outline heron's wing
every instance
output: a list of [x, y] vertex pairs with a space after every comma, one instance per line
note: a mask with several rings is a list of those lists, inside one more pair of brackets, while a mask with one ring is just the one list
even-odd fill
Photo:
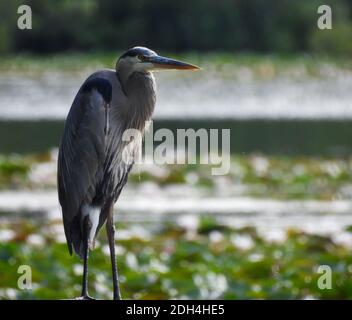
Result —
[[[70, 253], [72, 253], [72, 244], [74, 233], [80, 230], [72, 230], [73, 225], [72, 221], [79, 216], [80, 207], [83, 201], [91, 202], [94, 196], [97, 182], [103, 174], [102, 170], [105, 159], [106, 129], [107, 122], [106, 115], [106, 103], [104, 92], [95, 85], [99, 82], [96, 79], [92, 80], [88, 80], [81, 88], [74, 101], [66, 121], [64, 131], [60, 145], [58, 163], [58, 185], [59, 201], [61, 205], [64, 223], [66, 237]], [[110, 86], [110, 94], [111, 92], [111, 85], [107, 80], [102, 79], [100, 86]], [[93, 85], [90, 81], [94, 81]]]

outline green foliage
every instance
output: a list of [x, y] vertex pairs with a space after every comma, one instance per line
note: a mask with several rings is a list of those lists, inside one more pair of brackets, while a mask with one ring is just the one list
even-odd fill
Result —
[[216, 220], [213, 216], [203, 216], [199, 223], [198, 229], [198, 233], [201, 234], [208, 234], [212, 232], [213, 231], [225, 232], [230, 230], [231, 229], [223, 225], [219, 225]]
[[[223, 51], [203, 53], [193, 51], [185, 53], [166, 52], [162, 54], [172, 56], [181, 60], [190, 61], [203, 67], [206, 72], [215, 72], [219, 77], [231, 80], [235, 79], [239, 81], [242, 79], [242, 70], [246, 70], [254, 80], [265, 80], [272, 79], [276, 77], [288, 77], [291, 79], [298, 79], [315, 77], [322, 78], [327, 76], [326, 69], [328, 68], [337, 73], [348, 71], [352, 71], [352, 59], [347, 57], [342, 59], [331, 56], [324, 55], [268, 54], [246, 53], [232, 53]], [[43, 73], [48, 72], [55, 72], [66, 73], [70, 76], [81, 76], [81, 71], [87, 72], [102, 68], [110, 67], [113, 68], [117, 58], [123, 51], [91, 51], [89, 52], [78, 52], [60, 53], [52, 55], [37, 55], [28, 53], [24, 53], [10, 56], [5, 56], [0, 59], [0, 72], [12, 73], [20, 75], [28, 73], [32, 76], [39, 76]]]
[[[311, 49], [310, 43], [314, 43], [313, 48], [324, 49], [326, 40], [316, 40], [328, 36], [322, 31], [317, 30], [316, 22], [318, 18], [317, 9], [322, 3], [317, 0], [298, 1], [286, 0], [256, 0], [252, 1], [242, 0], [227, 0], [219, 1], [207, 0], [181, 1], [161, 0], [152, 1], [144, 0], [98, 0], [66, 1], [28, 0], [24, 2], [33, 8], [33, 29], [28, 32], [21, 31], [16, 28], [17, 8], [21, 2], [16, 0], [0, 5], [1, 18], [0, 26], [1, 52], [31, 51], [40, 53], [73, 50], [121, 50], [138, 44], [166, 50], [220, 50], [231, 51], [235, 50], [275, 52], [294, 52]], [[336, 26], [351, 20], [351, 6], [349, 0], [328, 0], [323, 3], [332, 6], [335, 31], [334, 34], [345, 39], [347, 30]], [[338, 42], [339, 49], [344, 51], [344, 47]], [[313, 32], [313, 41], [309, 38]]]
[[[285, 240], [277, 242], [267, 241], [252, 228], [242, 229], [233, 229], [216, 223], [203, 221], [203, 227], [191, 234], [176, 223], [148, 226], [134, 225], [139, 231], [134, 233], [125, 226], [119, 226], [118, 230], [125, 236], [117, 241], [118, 262], [120, 271], [122, 292], [125, 299], [159, 299], [182, 298], [205, 299], [298, 299], [307, 298], [330, 299], [352, 299], [352, 257], [349, 249], [333, 242], [329, 237], [315, 236], [292, 230], [287, 233]], [[0, 245], [0, 299], [69, 299], [79, 295], [81, 278], [81, 262], [68, 254], [66, 244], [57, 241], [60, 237], [54, 223], [37, 223], [26, 226], [26, 222], [22, 221], [22, 226], [15, 224], [1, 225], [0, 234], [9, 228], [15, 231], [13, 239]], [[102, 299], [111, 299], [112, 289], [109, 254], [104, 236], [100, 238], [100, 244], [91, 255], [90, 266], [90, 291], [93, 296]], [[33, 291], [17, 290], [17, 267], [23, 263], [32, 267]], [[329, 265], [332, 270], [332, 290], [322, 290], [318, 288], [317, 281], [320, 275], [317, 271], [319, 265]], [[211, 225], [212, 231], [204, 232], [204, 225]], [[243, 248], [243, 238], [249, 245]]]
[[335, 25], [332, 30], [327, 30], [323, 32], [319, 30], [319, 31], [314, 32], [311, 38], [311, 46], [312, 50], [320, 54], [329, 54], [335, 56], [352, 56], [352, 43], [351, 39], [352, 35], [352, 23], [340, 23], [342, 24]]
[[27, 175], [30, 169], [30, 162], [25, 158], [17, 157], [0, 157], [0, 188], [5, 187], [9, 188], [10, 187], [14, 188], [20, 185], [26, 184]]
[[[29, 176], [31, 170], [35, 165], [39, 165], [42, 163], [47, 163], [52, 160], [50, 153], [38, 153], [40, 154], [26, 155], [19, 155], [15, 154], [11, 155], [0, 155], [0, 189], [12, 189], [25, 188], [31, 185]], [[56, 165], [53, 167], [56, 168]]]
[[[230, 171], [227, 175], [218, 177], [211, 175], [211, 168], [206, 165], [174, 165], [135, 167], [129, 177], [128, 188], [134, 188], [145, 183], [151, 183], [161, 188], [174, 185], [187, 188], [191, 187], [198, 192], [204, 192], [208, 195], [223, 194], [230, 196], [250, 196], [259, 198], [294, 199], [317, 199], [321, 200], [350, 199], [352, 195], [350, 185], [352, 178], [352, 158], [288, 156], [270, 156], [258, 154], [250, 154], [248, 155], [232, 155]], [[18, 155], [8, 156], [0, 156], [0, 189], [37, 188], [56, 189], [56, 158], [49, 153], [22, 156]], [[229, 193], [228, 186], [235, 186], [234, 193]], [[41, 178], [39, 180], [35, 179], [38, 174]], [[46, 175], [40, 174], [43, 169]]]

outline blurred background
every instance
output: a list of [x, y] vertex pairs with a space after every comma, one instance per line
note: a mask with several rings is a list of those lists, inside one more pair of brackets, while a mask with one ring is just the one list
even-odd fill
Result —
[[[103, 68], [114, 68], [116, 60], [123, 51], [135, 45], [147, 46], [161, 54], [182, 59], [201, 66], [203, 71], [195, 73], [156, 73], [159, 92], [154, 119], [154, 128], [206, 128], [231, 129], [231, 170], [226, 176], [211, 176], [211, 167], [204, 165], [140, 165], [135, 167], [116, 207], [117, 249], [123, 298], [165, 299], [174, 298], [219, 299], [269, 298], [289, 299], [352, 298], [352, 200], [352, 106], [352, 2], [347, 0], [322, 1], [318, 0], [297, 1], [293, 0], [151, 1], [142, 0], [20, 1], [0, 0], [0, 299], [45, 299], [71, 298], [79, 295], [82, 269], [79, 258], [68, 256], [56, 193], [56, 170], [57, 150], [65, 118], [79, 86], [91, 72]], [[104, 232], [102, 232], [91, 260], [91, 294], [99, 298], [111, 298], [111, 282], [109, 252]], [[17, 29], [17, 7], [26, 3], [32, 7], [32, 30]], [[331, 5], [333, 15], [332, 30], [321, 30], [317, 28], [318, 6]], [[19, 290], [17, 268], [23, 264], [32, 266], [33, 290]], [[333, 273], [332, 290], [320, 290], [317, 285], [319, 265], [329, 265]]]

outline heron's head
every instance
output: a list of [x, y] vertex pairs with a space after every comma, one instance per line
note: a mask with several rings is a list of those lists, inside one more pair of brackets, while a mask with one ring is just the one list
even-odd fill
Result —
[[121, 70], [130, 71], [127, 73], [131, 74], [135, 72], [147, 72], [159, 70], [177, 69], [178, 70], [198, 70], [200, 67], [180, 61], [160, 56], [155, 52], [147, 48], [143, 47], [134, 47], [125, 52], [119, 59], [117, 62], [117, 70]]

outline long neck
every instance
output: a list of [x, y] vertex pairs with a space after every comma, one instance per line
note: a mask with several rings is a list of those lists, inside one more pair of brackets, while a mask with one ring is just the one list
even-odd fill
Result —
[[117, 72], [120, 81], [123, 89], [129, 101], [128, 105], [127, 114], [129, 122], [129, 127], [138, 129], [143, 130], [145, 126], [145, 122], [150, 119], [154, 110], [156, 99], [156, 86], [155, 81], [153, 75], [149, 72], [144, 73], [140, 72], [135, 72], [127, 76], [120, 72]]

